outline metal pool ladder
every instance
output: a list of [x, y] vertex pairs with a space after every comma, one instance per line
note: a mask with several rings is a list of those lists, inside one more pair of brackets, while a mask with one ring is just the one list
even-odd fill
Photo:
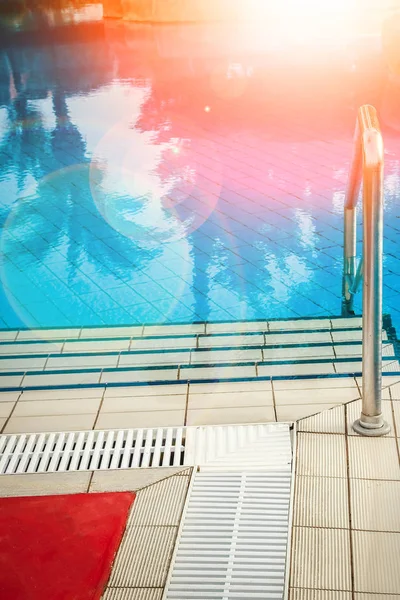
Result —
[[[359, 109], [356, 123], [352, 161], [344, 208], [344, 261], [343, 284], [343, 303], [342, 312], [344, 316], [354, 315], [353, 298], [363, 278], [362, 352], [362, 410], [360, 418], [353, 425], [353, 429], [360, 434], [370, 436], [379, 436], [387, 434], [391, 429], [383, 419], [381, 410], [382, 370], [382, 277], [383, 245], [383, 175], [384, 153], [381, 131], [375, 107], [364, 105]], [[356, 267], [356, 206], [362, 182], [363, 190], [363, 256]]]

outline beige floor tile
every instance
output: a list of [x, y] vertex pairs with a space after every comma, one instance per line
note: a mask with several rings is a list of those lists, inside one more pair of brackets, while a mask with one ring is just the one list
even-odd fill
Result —
[[311, 477], [297, 476], [296, 481], [293, 525], [298, 526], [332, 528], [349, 528], [349, 515], [348, 498], [347, 479], [343, 478]]
[[101, 398], [89, 398], [85, 399], [57, 400], [50, 401], [48, 400], [43, 401], [39, 400], [27, 402], [19, 402], [14, 410], [13, 417], [28, 416], [72, 415], [89, 414], [96, 414], [100, 406]]
[[76, 340], [67, 342], [64, 344], [62, 352], [66, 354], [68, 353], [87, 352], [110, 352], [114, 351], [116, 352], [129, 349], [130, 339], [121, 339], [114, 340], [98, 340], [88, 341]]
[[327, 477], [347, 477], [345, 436], [335, 435], [304, 433], [298, 433], [297, 438], [297, 458], [296, 469], [298, 475], [318, 476]]
[[127, 469], [103, 471], [94, 471], [90, 487], [90, 492], [128, 491], [136, 491], [146, 487], [173, 475], [176, 475], [182, 472], [188, 473], [187, 467], [164, 467], [160, 468]]
[[23, 375], [0, 375], [0, 389], [4, 388], [15, 387], [19, 387], [21, 384], [23, 377]]
[[349, 454], [349, 468], [350, 477], [354, 478], [373, 479], [387, 479], [400, 480], [400, 470], [396, 444], [395, 439], [391, 438], [370, 438], [358, 436], [351, 436], [348, 438]]
[[170, 369], [166, 368], [155, 369], [127, 370], [120, 369], [116, 371], [103, 371], [100, 379], [100, 383], [126, 383], [160, 381], [176, 381], [178, 377], [178, 369], [175, 367]]
[[[20, 343], [0, 345], [0, 354], [5, 355], [28, 354], [33, 352], [33, 348], [32, 344]], [[34, 343], [34, 350], [35, 354], [42, 354], [57, 353], [61, 352], [63, 346], [63, 342], [57, 343], [43, 342], [45, 343]]]
[[136, 338], [131, 341], [130, 350], [138, 351], [170, 349], [172, 350], [183, 349], [189, 349], [195, 348], [197, 344], [197, 339], [195, 335], [190, 337], [169, 337], [164, 338], [160, 337]]
[[0, 403], [4, 402], [8, 403], [11, 402], [15, 402], [20, 398], [21, 394], [21, 392], [17, 391], [19, 392], [1, 392], [0, 395]]
[[331, 319], [331, 323], [332, 329], [342, 328], [346, 328], [348, 329], [352, 328], [361, 327], [362, 325], [362, 317], [341, 317], [339, 318]]
[[188, 410], [187, 421], [187, 425], [209, 425], [226, 424], [249, 423], [259, 423], [275, 421], [275, 415], [272, 407], [258, 407], [215, 408], [203, 409], [196, 409]]
[[96, 385], [99, 381], [101, 370], [93, 372], [65, 372], [54, 373], [50, 372], [41, 374], [29, 374], [24, 377], [23, 385], [27, 387], [32, 386], [36, 387], [70, 385], [81, 385], [83, 384]]
[[315, 415], [320, 412], [337, 406], [336, 404], [301, 404], [297, 405], [277, 405], [276, 408], [277, 420], [280, 421], [290, 422], [305, 418], [310, 416]]
[[351, 376], [347, 377], [328, 377], [316, 378], [312, 377], [304, 379], [294, 379], [274, 380], [273, 383], [275, 391], [282, 390], [313, 390], [315, 391], [319, 389], [347, 388], [358, 389], [354, 377]]
[[271, 389], [271, 382], [270, 378], [265, 380], [255, 381], [220, 382], [205, 383], [190, 383], [189, 393], [192, 397], [194, 394], [224, 393], [255, 392], [261, 392], [265, 390], [270, 391]]
[[400, 546], [400, 533], [388, 533], [361, 531], [352, 531], [353, 543], [354, 577], [355, 592], [383, 594], [400, 594], [400, 570], [399, 566]]
[[[357, 400], [359, 401], [352, 402], [346, 405], [347, 427], [348, 435], [357, 436], [358, 434], [354, 431], [352, 426], [355, 421], [360, 418], [362, 407], [362, 400]], [[395, 437], [394, 426], [392, 408], [391, 401], [383, 400], [382, 403], [382, 411], [383, 417], [388, 424], [389, 424], [391, 429], [389, 433], [386, 437]]]
[[19, 331], [16, 339], [19, 341], [24, 340], [40, 340], [57, 339], [78, 338], [81, 332], [81, 328], [71, 328], [67, 329], [62, 328], [58, 329], [39, 329], [23, 330]]
[[389, 385], [390, 395], [391, 399], [394, 400], [400, 401], [400, 384], [398, 383], [390, 386]]
[[82, 328], [80, 335], [81, 339], [104, 338], [110, 337], [114, 338], [119, 337], [123, 337], [140, 336], [143, 331], [143, 325], [138, 325], [136, 326], [126, 326], [116, 327], [114, 326], [109, 328], [107, 327], [94, 327], [96, 328], [86, 327]]
[[331, 329], [331, 324], [329, 319], [306, 319], [308, 320], [298, 319], [300, 320], [268, 321], [269, 331], [288, 330], [288, 329], [293, 330], [299, 329], [300, 330]]
[[90, 471], [88, 472], [33, 474], [2, 475], [0, 481], [0, 496], [35, 496], [57, 494], [62, 494], [81, 493], [87, 491], [91, 475]]
[[264, 336], [261, 332], [260, 334], [250, 335], [212, 335], [200, 336], [198, 340], [199, 348], [209, 348], [228, 347], [251, 346], [264, 346]]
[[400, 594], [392, 595], [394, 594], [379, 594], [359, 593], [355, 593], [354, 596], [354, 600], [400, 600]]
[[21, 395], [19, 401], [21, 402], [43, 400], [59, 400], [66, 399], [64, 400], [77, 399], [96, 398], [101, 399], [104, 393], [105, 387], [96, 387], [92, 388], [70, 388], [72, 389], [65, 388], [50, 390], [24, 390]]
[[197, 367], [185, 367], [180, 370], [180, 380], [190, 380], [213, 379], [248, 378], [256, 377], [256, 370], [254, 365], [246, 365], [244, 366], [223, 366]]
[[133, 510], [130, 514], [125, 527], [146, 526], [174, 526], [179, 527], [182, 513], [186, 499], [190, 478], [189, 476], [173, 475], [145, 488], [140, 490], [137, 494]]
[[3, 402], [1, 403], [0, 404], [0, 418], [8, 418], [10, 415], [15, 405], [15, 402]]
[[285, 390], [275, 389], [275, 383], [274, 381], [275, 397], [275, 401], [277, 405], [293, 405], [310, 404], [314, 403], [319, 404], [342, 404], [359, 398], [358, 390], [354, 387], [346, 388], [345, 387], [331, 388], [329, 386], [325, 388], [292, 390]]
[[141, 385], [123, 386], [107, 387], [105, 390], [104, 397], [133, 397], [156, 396], [160, 397], [177, 395], [178, 396], [187, 394], [188, 384], [186, 383], [175, 383], [167, 385]]
[[177, 533], [177, 527], [159, 527], [139, 526], [127, 528], [115, 559], [109, 582], [109, 587], [161, 587], [165, 585]]
[[252, 392], [222, 393], [189, 394], [189, 401], [188, 405], [189, 409], [223, 408], [232, 407], [261, 406], [273, 406], [272, 392], [264, 390], [259, 392]]
[[103, 338], [101, 339], [124, 337], [140, 336], [143, 331], [143, 325], [138, 325], [136, 326], [119, 326], [105, 327], [83, 327], [80, 334], [80, 338], [84, 339]]
[[335, 353], [338, 358], [355, 357], [361, 358], [362, 354], [362, 343], [352, 345], [335, 345]]
[[70, 370], [86, 368], [86, 369], [95, 368], [102, 368], [111, 367], [115, 368], [117, 366], [119, 355], [116, 353], [112, 355], [108, 355], [90, 354], [90, 353], [83, 356], [71, 356], [67, 354], [55, 357], [50, 357], [46, 364], [45, 370]]
[[132, 353], [120, 355], [118, 366], [121, 368], [129, 367], [173, 365], [181, 365], [186, 364], [187, 366], [190, 362], [191, 355], [189, 351], [185, 352], [167, 352], [145, 353]]
[[285, 364], [265, 365], [267, 364], [258, 365], [258, 372], [259, 376], [265, 377], [269, 376], [274, 377], [282, 376], [315, 375], [335, 374], [333, 362], [323, 363], [311, 363], [306, 363], [298, 364], [300, 363]]
[[43, 356], [39, 358], [28, 357], [24, 357], [18, 358], [15, 357], [11, 358], [2, 358], [0, 361], [0, 372], [22, 371], [21, 372], [30, 370], [35, 371], [43, 370], [47, 357]]
[[252, 322], [244, 322], [222, 323], [207, 323], [207, 329], [206, 327], [207, 334], [229, 333], [267, 331], [268, 329], [268, 323], [265, 321], [256, 321]]
[[334, 408], [326, 410], [326, 407], [318, 414], [312, 416], [301, 420], [297, 423], [297, 430], [301, 432], [320, 433], [343, 434], [345, 433], [345, 410], [344, 405], [340, 405]]
[[353, 361], [348, 360], [350, 361], [342, 362], [335, 362], [335, 372], [339, 374], [345, 374], [358, 373], [362, 371], [362, 362], [357, 360]]
[[186, 406], [186, 395], [182, 394], [181, 395], [157, 396], [131, 397], [108, 397], [104, 398], [101, 409], [101, 414], [106, 413], [156, 411], [185, 410]]
[[[352, 600], [352, 592], [344, 592], [323, 590], [303, 589], [291, 588], [289, 595], [289, 600]], [[110, 598], [107, 600], [111, 600]]]
[[47, 416], [11, 417], [6, 426], [4, 433], [20, 433], [43, 432], [75, 431], [92, 429], [96, 418], [96, 414], [81, 414], [79, 415]]
[[310, 358], [336, 358], [333, 350], [333, 346], [298, 346], [296, 347], [263, 348], [263, 353], [264, 361], [275, 360], [304, 360]]
[[349, 531], [341, 529], [323, 529], [300, 527], [293, 527], [291, 580], [293, 587], [350, 591], [351, 587], [350, 546]]
[[303, 333], [296, 331], [295, 332], [277, 333], [270, 333], [266, 332], [265, 335], [266, 345], [302, 344], [319, 343], [332, 343], [331, 333], [327, 331], [323, 332], [311, 332]]
[[1, 433], [7, 421], [7, 419], [5, 418], [0, 418], [0, 431]]
[[382, 481], [372, 480], [350, 479], [352, 524], [353, 529], [358, 529], [376, 531], [385, 531], [400, 532], [400, 481]]
[[19, 333], [21, 333], [17, 330], [10, 330], [8, 331], [0, 331], [0, 341], [14, 341]]
[[184, 426], [185, 410], [171, 410], [169, 411], [130, 412], [101, 413], [97, 421], [95, 429], [143, 428], [155, 427]]
[[145, 336], [161, 336], [188, 335], [192, 335], [201, 334], [205, 332], [205, 323], [196, 323], [194, 324], [187, 324], [165, 325], [147, 325], [144, 327], [143, 334]]
[[392, 405], [394, 418], [394, 422], [395, 426], [392, 431], [397, 437], [400, 437], [400, 402], [395, 400], [393, 402], [392, 400]]
[[[192, 350], [190, 360], [190, 364], [204, 364], [227, 363], [256, 362], [262, 361], [262, 354], [261, 349], [234, 349], [230, 350]], [[188, 364], [189, 360], [185, 360], [185, 364]], [[184, 364], [182, 360], [179, 364]]]
[[164, 589], [162, 588], [152, 588], [128, 587], [130, 588], [107, 587], [101, 600], [162, 600]]

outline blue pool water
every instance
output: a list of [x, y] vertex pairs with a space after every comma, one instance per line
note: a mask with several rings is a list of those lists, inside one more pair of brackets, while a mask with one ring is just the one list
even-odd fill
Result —
[[362, 103], [375, 103], [382, 121], [386, 147], [384, 307], [400, 327], [400, 81], [388, 73], [379, 38], [347, 41], [340, 49], [327, 44], [321, 48], [258, 44], [249, 36], [239, 39], [225, 28], [222, 33], [214, 27], [147, 28], [113, 23], [82, 40], [28, 44], [19, 42], [0, 49], [0, 328], [185, 322], [338, 315], [341, 309], [343, 202], [351, 154], [356, 108]]

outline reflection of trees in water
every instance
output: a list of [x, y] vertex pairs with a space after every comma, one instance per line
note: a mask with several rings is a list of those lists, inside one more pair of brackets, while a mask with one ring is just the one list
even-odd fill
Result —
[[[327, 138], [334, 140], [349, 139], [353, 131], [356, 105], [363, 102], [376, 102], [380, 94], [380, 74], [374, 70], [368, 82], [340, 68], [328, 82], [321, 70], [315, 69], [307, 74], [292, 72], [290, 80], [284, 80], [281, 74], [267, 70], [263, 73], [259, 64], [242, 70], [246, 77], [245, 85], [241, 86], [229, 81], [229, 61], [211, 61], [161, 60], [153, 57], [151, 77], [151, 93], [143, 107], [138, 126], [144, 131], [159, 131], [159, 140], [187, 137], [195, 147], [197, 138], [214, 139], [220, 153], [229, 155], [231, 141], [233, 146], [243, 141], [268, 139], [271, 145], [281, 142], [283, 148]], [[315, 246], [304, 249], [301, 240], [301, 223], [293, 216], [292, 229], [298, 243], [293, 245], [293, 250], [277, 247], [272, 241], [275, 233], [270, 231], [270, 238], [259, 236], [264, 224], [248, 215], [251, 226], [245, 233], [246, 251], [234, 247], [239, 241], [229, 233], [229, 224], [225, 230], [221, 214], [221, 228], [217, 234], [209, 231], [207, 221], [189, 235], [193, 245], [194, 287], [201, 291], [206, 298], [211, 298], [215, 286], [236, 292], [239, 304], [242, 300], [259, 316], [277, 310], [280, 302], [289, 302], [293, 289], [306, 288], [313, 274], [301, 254], [316, 251], [317, 236], [310, 242]], [[204, 297], [197, 295], [194, 312], [206, 318], [210, 309]], [[306, 192], [309, 182], [298, 175], [296, 184]], [[209, 237], [209, 245], [204, 255], [199, 249], [204, 242], [203, 234]], [[181, 208], [191, 204], [190, 198], [181, 200]], [[231, 254], [224, 251], [232, 249], [237, 255], [237, 264]], [[236, 207], [233, 198], [232, 215]], [[214, 159], [211, 149], [208, 158]], [[144, 74], [139, 70], [138, 76], [143, 78]], [[181, 196], [178, 183], [176, 193]], [[281, 192], [283, 206], [285, 193]], [[251, 247], [251, 256], [245, 257]], [[204, 110], [207, 105], [211, 108], [209, 112]], [[245, 282], [258, 284], [258, 288]], [[129, 61], [125, 55], [124, 66]], [[241, 206], [246, 210], [246, 200]], [[196, 152], [192, 160], [196, 163]], [[227, 82], [221, 81], [225, 75]]]
[[[78, 268], [85, 263], [93, 264], [92, 272], [100, 274], [101, 268], [118, 276], [123, 274], [129, 253], [138, 268], [142, 268], [154, 254], [150, 252], [135, 253], [135, 243], [116, 233], [99, 215], [91, 195], [90, 182], [90, 159], [86, 153], [86, 144], [77, 126], [71, 121], [68, 110], [68, 97], [78, 93], [87, 93], [109, 81], [111, 71], [107, 50], [103, 43], [98, 42], [91, 44], [76, 44], [69, 47], [59, 46], [9, 49], [0, 54], [0, 85], [1, 103], [6, 105], [7, 121], [3, 136], [0, 140], [0, 166], [2, 174], [16, 176], [20, 198], [3, 198], [0, 220], [10, 235], [3, 237], [3, 249], [10, 258], [24, 252], [24, 248], [33, 249], [38, 265], [58, 249], [66, 256], [70, 265], [68, 274], [71, 280], [79, 275]], [[50, 126], [33, 100], [47, 98], [50, 93], [56, 126]], [[108, 239], [111, 247], [104, 244], [99, 255], [97, 234]], [[92, 184], [101, 185], [101, 171], [96, 171]], [[82, 226], [82, 214], [88, 218]], [[13, 231], [18, 235], [14, 239]]]

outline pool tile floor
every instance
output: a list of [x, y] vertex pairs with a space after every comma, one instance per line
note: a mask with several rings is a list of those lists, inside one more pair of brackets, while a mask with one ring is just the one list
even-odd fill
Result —
[[[317, 65], [306, 47], [266, 48], [249, 49], [249, 40], [239, 36], [235, 42], [236, 78], [232, 78], [229, 38], [222, 36], [220, 46], [211, 43], [206, 28], [181, 27], [182, 37], [161, 28], [145, 29], [108, 23], [102, 39], [38, 48], [6, 48], [10, 66], [0, 77], [0, 87], [5, 98], [0, 108], [0, 202], [1, 246], [0, 328], [165, 323], [340, 315], [341, 306], [343, 207], [357, 107], [366, 102], [376, 104], [382, 123], [385, 146], [384, 310], [392, 314], [394, 325], [400, 326], [399, 177], [399, 138], [391, 107], [398, 95], [399, 82], [388, 72], [376, 37], [352, 41], [344, 50], [327, 44], [320, 48], [321, 58]], [[82, 66], [90, 59], [93, 85], [86, 85], [87, 72]], [[208, 51], [199, 54], [199, 39]], [[362, 302], [358, 297], [355, 310], [360, 311]], [[13, 80], [16, 93], [8, 94]]]

